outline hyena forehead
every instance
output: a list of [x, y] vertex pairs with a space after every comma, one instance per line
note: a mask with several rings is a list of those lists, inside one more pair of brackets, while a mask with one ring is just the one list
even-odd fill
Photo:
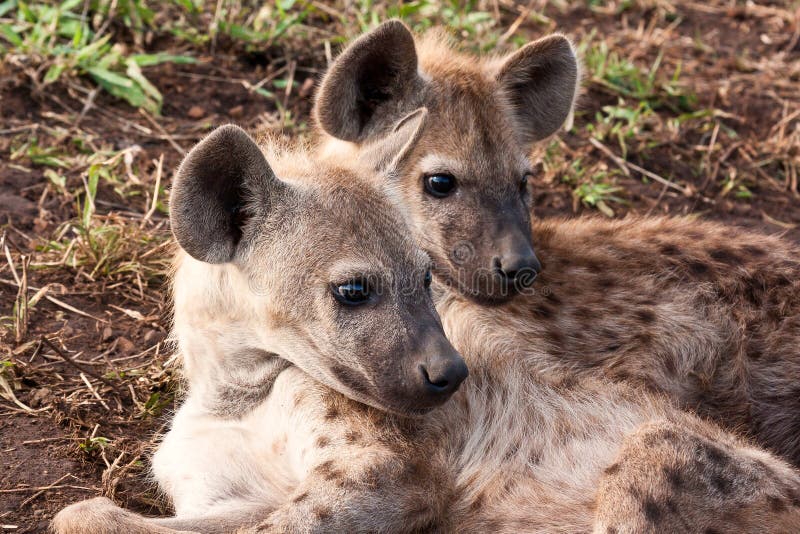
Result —
[[284, 209], [275, 213], [275, 219], [264, 222], [273, 228], [270, 234], [283, 236], [278, 242], [268, 243], [256, 255], [269, 256], [266, 249], [275, 247], [294, 258], [307, 269], [331, 280], [359, 275], [372, 275], [387, 277], [415, 276], [427, 270], [430, 260], [410, 237], [406, 223], [398, 211], [366, 176], [354, 167], [349, 169], [315, 162], [312, 169], [303, 169], [293, 165], [282, 178], [293, 184], [300, 194], [296, 202], [287, 204]]
[[[453, 43], [441, 29], [435, 28], [415, 38], [419, 75], [426, 83], [427, 98], [436, 100], [445, 106], [465, 107], [483, 111], [508, 132], [514, 129], [526, 129], [534, 124], [522, 125], [517, 122], [521, 119], [525, 122], [541, 120], [549, 121], [561, 117], [561, 121], [550, 125], [551, 130], [565, 123], [570, 127], [575, 102], [578, 97], [583, 73], [574, 45], [562, 34], [553, 34], [530, 43], [518, 51], [507, 54], [477, 56], [456, 50]], [[555, 110], [564, 111], [565, 106], [570, 115], [563, 117]], [[532, 140], [528, 137], [522, 144], [527, 145]]]

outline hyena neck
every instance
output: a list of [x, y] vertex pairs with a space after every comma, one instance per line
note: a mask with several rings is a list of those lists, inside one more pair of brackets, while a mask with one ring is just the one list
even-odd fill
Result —
[[263, 320], [246, 299], [251, 291], [243, 275], [233, 265], [210, 265], [180, 254], [177, 260], [173, 287], [175, 307], [174, 312], [174, 330], [183, 363], [183, 371], [188, 383], [189, 396], [202, 411], [220, 417], [240, 417], [262, 402], [269, 394], [278, 375], [292, 364], [280, 356], [267, 335], [253, 335], [268, 330], [263, 324]]

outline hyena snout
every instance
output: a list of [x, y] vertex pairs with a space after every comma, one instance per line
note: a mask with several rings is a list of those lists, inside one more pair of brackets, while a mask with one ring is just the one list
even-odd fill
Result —
[[499, 239], [497, 254], [494, 259], [494, 267], [505, 283], [518, 289], [530, 287], [541, 270], [542, 266], [535, 253], [530, 241], [517, 233], [510, 233]]
[[450, 344], [441, 332], [439, 335], [429, 335], [419, 350], [415, 370], [412, 374], [416, 385], [415, 389], [425, 405], [433, 407], [445, 402], [459, 387], [468, 375], [468, 369], [462, 357]]

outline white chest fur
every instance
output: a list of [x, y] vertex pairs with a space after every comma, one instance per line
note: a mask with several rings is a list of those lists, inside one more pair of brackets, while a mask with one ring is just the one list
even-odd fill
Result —
[[293, 407], [298, 388], [302, 388], [306, 377], [300, 372], [292, 368], [280, 373], [269, 395], [261, 404], [241, 418], [227, 418], [209, 414], [200, 399], [191, 395], [177, 413], [171, 428], [153, 458], [153, 473], [161, 489], [173, 499], [177, 517], [203, 515], [251, 503], [276, 506], [283, 502], [305, 476], [312, 436], [303, 430], [307, 427], [303, 411]]

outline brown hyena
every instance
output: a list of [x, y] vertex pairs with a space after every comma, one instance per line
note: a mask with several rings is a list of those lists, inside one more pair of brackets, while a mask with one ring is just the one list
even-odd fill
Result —
[[[73, 505], [54, 518], [54, 529], [59, 533], [282, 532], [791, 532], [800, 527], [800, 475], [784, 462], [642, 390], [581, 378], [541, 378], [499, 343], [486, 343], [464, 354], [471, 372], [467, 381], [464, 363], [444, 337], [427, 290], [426, 258], [405, 236], [401, 215], [355, 172], [293, 154], [270, 158], [281, 178], [276, 178], [255, 144], [240, 129], [220, 128], [190, 153], [176, 177], [171, 208], [174, 232], [181, 247], [174, 276], [175, 327], [189, 385], [188, 395], [154, 458], [154, 477], [176, 506], [175, 518], [143, 518], [100, 498]], [[421, 112], [405, 122], [392, 136], [413, 139], [425, 115]], [[402, 164], [410, 143], [397, 142], [388, 168]]]
[[[335, 61], [321, 83], [315, 110], [324, 152], [382, 163], [381, 146], [404, 115], [423, 106], [429, 112], [425, 129], [404, 164], [384, 181], [390, 194], [401, 204], [417, 239], [433, 259], [436, 278], [447, 290], [436, 306], [453, 340], [470, 340], [451, 331], [460, 328], [471, 331], [477, 344], [500, 343], [535, 370], [552, 370], [632, 382], [666, 394], [679, 405], [749, 435], [792, 462], [800, 465], [800, 250], [785, 240], [687, 218], [627, 218], [618, 222], [592, 218], [529, 221], [530, 193], [526, 178], [533, 168], [527, 159], [532, 143], [555, 132], [571, 112], [580, 75], [579, 64], [568, 40], [559, 34], [540, 39], [505, 57], [477, 58], [455, 52], [436, 34], [416, 39], [399, 21], [390, 21], [355, 41]], [[515, 288], [524, 294], [509, 300]], [[493, 305], [482, 311], [476, 303]]]

